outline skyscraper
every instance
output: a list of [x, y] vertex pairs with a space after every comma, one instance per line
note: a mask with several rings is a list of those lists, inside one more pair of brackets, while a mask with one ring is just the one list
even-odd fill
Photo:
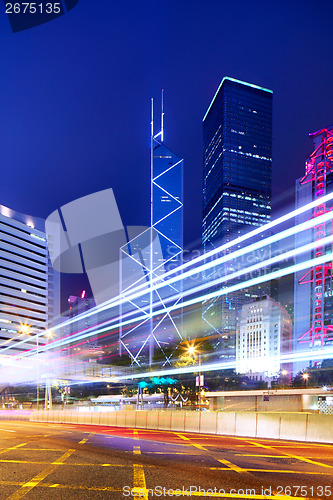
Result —
[[60, 306], [59, 294], [60, 290], [60, 283], [59, 274], [53, 270], [49, 262], [44, 220], [19, 213], [4, 206], [0, 205], [0, 230], [1, 234], [0, 245], [0, 354], [17, 354], [36, 347], [38, 334], [40, 344], [45, 343], [46, 339], [42, 336], [48, 328], [52, 327], [53, 322], [59, 320]]
[[203, 245], [207, 251], [218, 242], [223, 243], [235, 237], [244, 229], [250, 229], [264, 224], [270, 220], [271, 212], [271, 177], [272, 155], [272, 91], [251, 84], [226, 77], [222, 81], [203, 119], [204, 157], [203, 217]]
[[[144, 319], [138, 325], [126, 330], [125, 335], [120, 328], [120, 352], [127, 351], [133, 364], [139, 364], [145, 362], [146, 346], [148, 351], [149, 365], [153, 362], [154, 354], [161, 355], [163, 364], [171, 364], [172, 350], [177, 348], [179, 342], [183, 341], [182, 332], [182, 312], [170, 313], [167, 306], [171, 307], [181, 304], [181, 285], [167, 285], [161, 289], [154, 290], [153, 280], [159, 279], [162, 284], [164, 272], [177, 268], [181, 264], [183, 247], [183, 160], [166, 146], [164, 142], [164, 124], [163, 95], [162, 91], [161, 129], [158, 133], [154, 132], [153, 102], [152, 100], [150, 181], [151, 187], [150, 209], [151, 223], [149, 228], [133, 238], [129, 235], [129, 243], [121, 248], [121, 294], [126, 294], [132, 287], [140, 285], [146, 288], [147, 294], [129, 304], [138, 310]], [[153, 315], [154, 309], [162, 310], [161, 314]], [[126, 308], [121, 306], [121, 315], [125, 312]]]
[[[252, 84], [226, 77], [222, 81], [203, 119], [204, 164], [203, 171], [203, 207], [202, 240], [204, 251], [207, 252], [235, 238], [245, 231], [249, 231], [270, 221], [271, 215], [272, 126], [272, 91]], [[245, 300], [245, 292], [235, 297], [227, 297], [208, 302], [204, 306], [203, 317], [212, 333], [221, 334], [220, 344], [225, 357], [235, 357], [235, 335], [237, 315]], [[249, 295], [248, 302], [256, 297]], [[262, 290], [263, 294], [269, 290]]]

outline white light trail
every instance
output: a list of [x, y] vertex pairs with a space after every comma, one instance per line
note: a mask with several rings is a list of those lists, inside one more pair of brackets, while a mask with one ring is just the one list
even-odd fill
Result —
[[[184, 270], [210, 258], [237, 245], [269, 230], [295, 217], [312, 209], [317, 206], [333, 199], [333, 193], [330, 193], [307, 204], [264, 225], [229, 242], [186, 263], [163, 274], [163, 286], [168, 286], [167, 277], [178, 273], [182, 273]], [[84, 314], [80, 315], [80, 319], [85, 319], [99, 312], [101, 312], [124, 303], [117, 297], [93, 309]], [[140, 291], [143, 295], [148, 292], [142, 289], [147, 287], [147, 282], [132, 289], [130, 297], [127, 297], [127, 302], [132, 296], [136, 297], [136, 293]], [[74, 323], [77, 321], [77, 317], [59, 324], [52, 328], [53, 332]], [[162, 275], [151, 280], [151, 284], [161, 284]], [[333, 216], [331, 211], [329, 214], [325, 214], [328, 218], [324, 220], [330, 220]], [[315, 225], [314, 220], [307, 221], [311, 227]], [[193, 274], [198, 273], [197, 268], [194, 268]], [[276, 241], [279, 241], [279, 232], [276, 236]], [[294, 227], [296, 235], [297, 229], [300, 225]], [[233, 253], [229, 254], [231, 260], [233, 257]], [[260, 241], [263, 245], [265, 240]], [[317, 223], [319, 218], [315, 218]]]
[[[160, 276], [153, 280], [156, 284], [155, 289], [171, 285], [176, 280], [180, 280], [202, 271], [233, 260], [254, 250], [260, 248], [309, 228], [321, 221], [326, 221], [333, 218], [333, 211], [318, 217], [316, 221], [312, 219], [255, 243], [201, 266], [162, 282]], [[240, 284], [229, 286], [222, 290], [212, 292], [165, 309], [154, 311], [151, 317], [162, 313], [169, 312], [207, 300], [265, 282], [269, 280], [312, 267], [317, 264], [331, 260], [328, 254], [317, 259], [313, 259], [295, 266], [288, 267], [263, 276], [257, 277]], [[318, 204], [333, 198], [333, 192], [331, 194], [308, 204], [270, 223], [236, 239], [231, 242], [186, 263], [178, 268], [165, 273], [163, 277], [177, 273], [182, 269], [191, 266], [196, 262], [200, 262], [212, 255], [220, 252], [267, 230], [299, 214], [309, 210]], [[125, 326], [147, 318], [147, 314], [129, 318], [138, 312], [134, 311], [125, 314], [123, 318], [116, 317], [104, 323], [103, 328], [96, 329], [96, 325], [89, 329], [61, 339], [44, 346], [40, 346], [40, 352], [61, 347], [96, 334], [106, 332], [121, 326]], [[184, 292], [182, 296], [187, 296], [202, 290], [232, 279], [246, 273], [256, 271], [275, 262], [279, 259], [288, 258], [299, 253], [312, 249], [319, 242], [314, 242], [286, 253], [237, 272], [220, 279], [210, 282]], [[136, 292], [143, 286], [138, 286], [130, 297], [118, 297], [92, 310], [87, 313], [55, 326], [52, 330], [57, 330], [75, 322], [124, 303], [146, 294], [147, 290]], [[333, 237], [328, 237], [323, 240], [323, 244], [331, 243]], [[29, 356], [34, 354], [34, 349], [23, 355]], [[25, 339], [16, 345], [23, 344], [30, 339]], [[173, 300], [179, 296], [174, 295], [167, 300]]]
[[[310, 260], [268, 273], [268, 274], [256, 277], [241, 283], [234, 284], [221, 290], [214, 291], [188, 300], [184, 302], [160, 309], [152, 312], [151, 317], [157, 316], [166, 312], [171, 312], [203, 302], [207, 300], [232, 293], [239, 290], [253, 286], [294, 273], [298, 272], [303, 270], [332, 260], [332, 252]], [[111, 319], [108, 325], [102, 329], [94, 330], [94, 327], [91, 327], [90, 331], [79, 334], [45, 345], [40, 348], [40, 352], [63, 346], [104, 332], [117, 329], [121, 326], [126, 326], [147, 318], [147, 314], [126, 320], [125, 321], [118, 317]], [[32, 355], [35, 351], [30, 351], [21, 355], [21, 357], [25, 355], [28, 356]], [[206, 286], [212, 287], [211, 283]]]

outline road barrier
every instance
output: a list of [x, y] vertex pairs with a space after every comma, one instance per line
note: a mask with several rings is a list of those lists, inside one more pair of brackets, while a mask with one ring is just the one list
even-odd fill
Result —
[[309, 413], [277, 413], [243, 412], [207, 412], [143, 410], [133, 411], [92, 412], [59, 410], [53, 411], [33, 411], [30, 417], [30, 421], [36, 422], [63, 423], [137, 428], [157, 430], [168, 430], [176, 432], [186, 432], [258, 438], [266, 438], [327, 443], [333, 443], [333, 415], [325, 415]]
[[0, 410], [0, 420], [29, 420], [31, 415], [32, 415], [32, 410], [13, 410], [7, 409], [9, 410]]

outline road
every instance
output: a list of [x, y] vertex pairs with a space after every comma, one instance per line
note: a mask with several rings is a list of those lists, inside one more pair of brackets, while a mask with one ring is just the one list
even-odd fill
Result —
[[22, 498], [42, 500], [93, 499], [186, 498], [190, 497], [268, 499], [312, 498], [333, 499], [333, 449], [331, 445], [216, 436], [95, 426], [44, 424], [21, 421], [0, 421], [0, 499], [18, 500]]

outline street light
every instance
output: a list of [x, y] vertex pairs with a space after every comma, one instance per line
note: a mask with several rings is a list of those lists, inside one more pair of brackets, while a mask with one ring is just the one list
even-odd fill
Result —
[[191, 356], [192, 355], [196, 353], [196, 351], [194, 347], [195, 346], [189, 346], [188, 348], [188, 352]]
[[190, 345], [187, 349], [187, 350], [190, 355], [194, 355], [197, 354], [198, 356], [199, 374], [199, 410], [201, 407], [201, 353], [197, 351], [195, 347], [192, 345]]
[[308, 383], [309, 375], [308, 373], [304, 373], [302, 376], [305, 381], [306, 387], [306, 388], [308, 387]]
[[[37, 332], [36, 337], [36, 355], [37, 375], [37, 388], [36, 392], [37, 400], [37, 411], [39, 408], [39, 370], [38, 361], [39, 341], [39, 335]], [[21, 334], [30, 335], [31, 331], [31, 325], [27, 325], [26, 323], [24, 324], [20, 324], [20, 330]]]

